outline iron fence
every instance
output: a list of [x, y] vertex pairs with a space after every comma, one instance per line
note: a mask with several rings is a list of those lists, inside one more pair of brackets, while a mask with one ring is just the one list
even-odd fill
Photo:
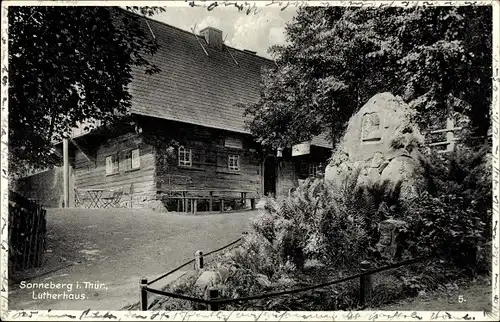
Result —
[[230, 243], [203, 256], [202, 251], [196, 251], [195, 258], [188, 261], [176, 268], [149, 282], [146, 278], [142, 278], [140, 282], [140, 296], [141, 310], [145, 311], [148, 310], [148, 293], [179, 299], [205, 304], [209, 310], [217, 311], [221, 305], [239, 302], [244, 302], [304, 292], [329, 286], [349, 281], [355, 279], [359, 279], [360, 291], [360, 304], [363, 305], [370, 301], [373, 291], [373, 281], [372, 276], [377, 273], [396, 268], [422, 262], [432, 257], [422, 257], [404, 261], [372, 269], [368, 261], [364, 261], [360, 263], [361, 273], [355, 274], [347, 277], [309, 286], [277, 292], [272, 292], [245, 297], [235, 298], [219, 298], [219, 290], [216, 288], [209, 289], [207, 298], [198, 298], [181, 294], [155, 289], [149, 286], [152, 284], [190, 264], [195, 262], [195, 268], [203, 268], [203, 258], [232, 246], [240, 242], [242, 237]]

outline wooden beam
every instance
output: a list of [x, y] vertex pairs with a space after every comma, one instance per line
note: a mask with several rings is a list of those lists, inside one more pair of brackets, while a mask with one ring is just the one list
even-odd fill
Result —
[[65, 208], [69, 208], [69, 157], [68, 138], [64, 138], [63, 141], [63, 194], [64, 206]]
[[89, 162], [95, 164], [95, 159], [93, 160], [89, 157], [87, 152], [82, 149], [78, 143], [73, 139], [71, 139], [71, 141], [80, 151]]
[[195, 25], [191, 30], [196, 39], [206, 55], [206, 56], [210, 56], [209, 55], [207, 51], [201, 42], [196, 34], [195, 30], [196, 28], [196, 23]]
[[447, 129], [451, 130], [449, 131], [447, 132], [446, 136], [449, 143], [447, 147], [447, 151], [452, 152], [450, 151], [454, 151], [455, 145], [455, 134], [453, 130], [455, 127], [455, 123], [453, 117], [452, 118], [451, 116], [447, 118]]

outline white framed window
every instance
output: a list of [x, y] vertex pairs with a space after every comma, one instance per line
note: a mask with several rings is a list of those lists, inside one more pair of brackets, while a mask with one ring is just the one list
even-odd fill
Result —
[[118, 173], [118, 159], [117, 155], [110, 155], [106, 157], [106, 175], [110, 175], [113, 174]]
[[139, 149], [135, 149], [131, 151], [131, 169], [139, 169], [140, 167], [140, 151]]
[[178, 148], [178, 165], [181, 166], [192, 166], [192, 151], [191, 149], [187, 149], [182, 146]]
[[239, 171], [240, 169], [240, 164], [239, 155], [229, 155], [228, 160], [228, 169], [231, 171]]
[[321, 171], [322, 173], [322, 164], [320, 163], [311, 163], [313, 164], [309, 164], [309, 176], [314, 177], [320, 173]]

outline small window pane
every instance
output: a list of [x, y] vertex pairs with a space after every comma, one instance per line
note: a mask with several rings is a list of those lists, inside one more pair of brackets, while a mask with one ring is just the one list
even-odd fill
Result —
[[320, 163], [313, 163], [309, 165], [309, 176], [314, 177], [318, 175], [318, 174], [322, 172], [322, 164]]
[[229, 170], [234, 171], [239, 171], [239, 156], [237, 155], [229, 155], [228, 166]]
[[192, 150], [190, 149], [185, 149], [183, 146], [179, 147], [178, 161], [178, 165], [181, 166], [192, 166]]

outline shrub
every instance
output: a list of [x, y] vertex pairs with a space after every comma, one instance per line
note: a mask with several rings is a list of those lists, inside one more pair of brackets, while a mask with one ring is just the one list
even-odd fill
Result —
[[[471, 273], [489, 268], [489, 244], [484, 242], [491, 238], [491, 169], [488, 159], [488, 149], [484, 147], [480, 149], [462, 148], [449, 155], [432, 154], [424, 166], [427, 185], [417, 197], [410, 200], [400, 200], [399, 187], [388, 189], [388, 183], [379, 183], [362, 188], [357, 186], [359, 170], [353, 171], [341, 184], [331, 185], [320, 179], [308, 179], [289, 196], [280, 200], [268, 199], [264, 211], [252, 224], [253, 231], [249, 233], [242, 244], [220, 256], [211, 267], [228, 271], [228, 275], [215, 285], [223, 298], [235, 298], [318, 283], [354, 273], [363, 259], [374, 259], [371, 247], [378, 241], [377, 226], [384, 219], [392, 217], [406, 221], [405, 242], [406, 256], [417, 257], [430, 254], [438, 255], [442, 258], [379, 273], [374, 276], [375, 290], [372, 304], [379, 305], [410, 295], [415, 295], [424, 290], [432, 290], [442, 284], [462, 278], [464, 269]], [[340, 310], [357, 308], [358, 300], [357, 280], [297, 294], [243, 303], [235, 303], [222, 308], [229, 310]], [[169, 299], [161, 308], [171, 310], [204, 309], [204, 306]], [[200, 297], [204, 296], [204, 291], [193, 286], [194, 281], [190, 281], [179, 287], [176, 291]], [[304, 267], [315, 261], [317, 270]]]
[[357, 267], [360, 261], [366, 258], [369, 254], [370, 248], [377, 240], [377, 228], [381, 215], [382, 204], [386, 205], [391, 203], [384, 194], [380, 192], [386, 188], [382, 185], [376, 189], [360, 189], [357, 185], [359, 170], [352, 172], [340, 185], [331, 185], [320, 179], [308, 179], [302, 184], [288, 197], [280, 201], [269, 200], [263, 213], [253, 224], [254, 231], [271, 245], [278, 257], [279, 266], [291, 263], [297, 269], [302, 269], [306, 260], [316, 260], [340, 268]]
[[284, 270], [283, 266], [280, 262], [278, 256], [270, 242], [254, 233], [249, 233], [245, 238], [242, 245], [226, 253], [221, 257], [219, 258], [219, 262], [223, 265], [250, 272], [256, 275], [263, 275], [271, 279], [280, 277], [280, 272]]
[[476, 149], [463, 147], [448, 155], [442, 156], [435, 154], [431, 155], [425, 169], [429, 184], [428, 190], [422, 192], [419, 197], [406, 202], [404, 209], [400, 215], [408, 224], [408, 250], [412, 255], [433, 254], [442, 256], [456, 267], [468, 269], [471, 273], [484, 270], [485, 251], [484, 246], [485, 242], [491, 238], [491, 170], [488, 160], [487, 146]]

